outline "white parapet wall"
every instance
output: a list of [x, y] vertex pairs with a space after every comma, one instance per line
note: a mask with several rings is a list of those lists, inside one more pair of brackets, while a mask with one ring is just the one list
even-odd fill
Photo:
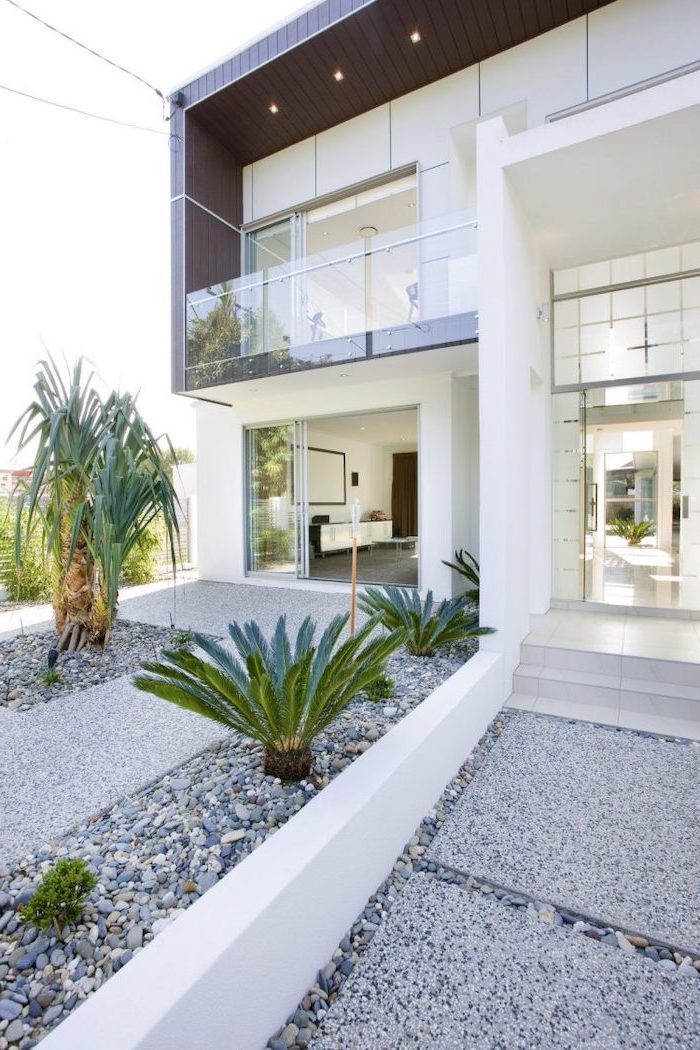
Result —
[[502, 656], [480, 652], [359, 758], [286, 824], [194, 904], [45, 1039], [46, 1050], [140, 1050], [259, 1050], [295, 1007], [373, 892], [388, 874], [410, 836], [471, 751], [502, 704]]

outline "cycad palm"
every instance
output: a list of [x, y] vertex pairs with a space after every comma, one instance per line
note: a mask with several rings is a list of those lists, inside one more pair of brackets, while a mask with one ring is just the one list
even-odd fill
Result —
[[428, 591], [424, 602], [418, 592], [393, 586], [387, 586], [383, 589], [368, 586], [358, 599], [359, 607], [368, 614], [379, 618], [384, 627], [391, 631], [403, 630], [406, 640], [406, 647], [413, 655], [429, 657], [442, 647], [465, 638], [493, 633], [493, 628], [479, 627], [479, 616], [471, 607], [469, 597], [464, 595], [434, 603], [432, 591]]
[[[37, 517], [42, 521], [45, 545], [54, 569], [54, 614], [61, 647], [81, 647], [88, 642], [104, 645], [108, 639], [117, 604], [117, 586], [123, 560], [156, 515], [163, 515], [174, 569], [178, 530], [176, 494], [158, 442], [136, 407], [132, 395], [113, 392], [104, 400], [94, 386], [92, 373], [83, 378], [83, 363], [80, 359], [65, 380], [51, 359], [40, 363], [34, 387], [35, 398], [13, 427], [12, 433], [19, 432], [19, 450], [37, 443], [31, 481], [21, 498], [17, 517], [16, 550], [18, 560]], [[21, 528], [23, 505], [28, 509]]]
[[204, 715], [264, 744], [266, 773], [286, 779], [297, 779], [308, 774], [311, 764], [310, 744], [344, 709], [355, 696], [378, 678], [389, 655], [402, 643], [402, 633], [376, 634], [377, 619], [369, 620], [352, 636], [340, 641], [348, 621], [348, 615], [335, 617], [322, 634], [317, 646], [313, 644], [316, 624], [307, 616], [300, 628], [293, 646], [288, 636], [285, 617], [280, 617], [269, 644], [256, 623], [230, 624], [229, 632], [238, 653], [238, 658], [222, 645], [198, 634], [193, 637], [206, 659], [186, 649], [165, 652], [162, 660], [142, 664], [144, 672], [133, 679], [136, 687], [186, 709]]

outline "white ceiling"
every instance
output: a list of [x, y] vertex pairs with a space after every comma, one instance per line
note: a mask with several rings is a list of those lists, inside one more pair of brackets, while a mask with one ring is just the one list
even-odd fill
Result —
[[402, 192], [386, 196], [317, 221], [309, 222], [306, 229], [306, 249], [309, 256], [317, 255], [338, 246], [363, 245], [363, 238], [359, 231], [363, 227], [373, 227], [377, 228], [376, 243], [381, 244], [391, 241], [385, 235], [399, 231], [415, 225], [417, 217], [416, 202], [416, 188], [412, 187]]
[[417, 409], [405, 409], [392, 411], [357, 414], [316, 419], [308, 423], [308, 436], [309, 444], [313, 444], [317, 435], [323, 435], [344, 440], [367, 442], [372, 444], [390, 446], [405, 446], [407, 451], [417, 447]]
[[509, 167], [508, 174], [552, 269], [567, 267], [690, 241], [700, 237], [700, 106], [690, 106], [685, 109], [517, 163]]
[[[324, 388], [339, 386], [346, 383], [350, 386], [372, 385], [384, 381], [399, 382], [403, 379], [442, 373], [460, 376], [473, 375], [478, 373], [478, 344], [460, 346], [444, 347], [422, 352], [388, 355], [371, 359], [363, 359], [329, 367], [303, 370], [189, 391], [186, 396], [229, 405], [269, 401], [271, 409], [269, 419], [281, 418], [293, 408], [295, 394], [317, 389], [321, 397]], [[286, 407], [280, 416], [278, 404], [282, 401]]]

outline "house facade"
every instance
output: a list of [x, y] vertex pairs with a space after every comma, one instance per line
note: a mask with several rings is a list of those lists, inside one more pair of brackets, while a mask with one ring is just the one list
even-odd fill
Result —
[[460, 579], [445, 563], [462, 547], [481, 560], [481, 619], [498, 630], [482, 644], [504, 653], [504, 696], [531, 616], [555, 606], [637, 606], [694, 613], [700, 607], [700, 9], [694, 0], [507, 4], [378, 0], [325, 0], [200, 76], [172, 95], [172, 390], [198, 400], [198, 562], [204, 579], [322, 585], [348, 580], [352, 513], [360, 515], [360, 578], [454, 594]]

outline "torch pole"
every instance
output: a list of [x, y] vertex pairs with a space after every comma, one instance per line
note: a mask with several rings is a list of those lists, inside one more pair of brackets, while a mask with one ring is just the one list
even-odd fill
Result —
[[350, 633], [354, 636], [356, 624], [357, 575], [357, 542], [360, 529], [361, 509], [359, 501], [357, 497], [353, 502], [351, 510], [352, 522], [352, 543], [351, 566], [351, 598], [350, 621]]
[[354, 636], [356, 623], [356, 602], [357, 580], [357, 538], [353, 534], [352, 545], [351, 578], [351, 601], [350, 632]]

